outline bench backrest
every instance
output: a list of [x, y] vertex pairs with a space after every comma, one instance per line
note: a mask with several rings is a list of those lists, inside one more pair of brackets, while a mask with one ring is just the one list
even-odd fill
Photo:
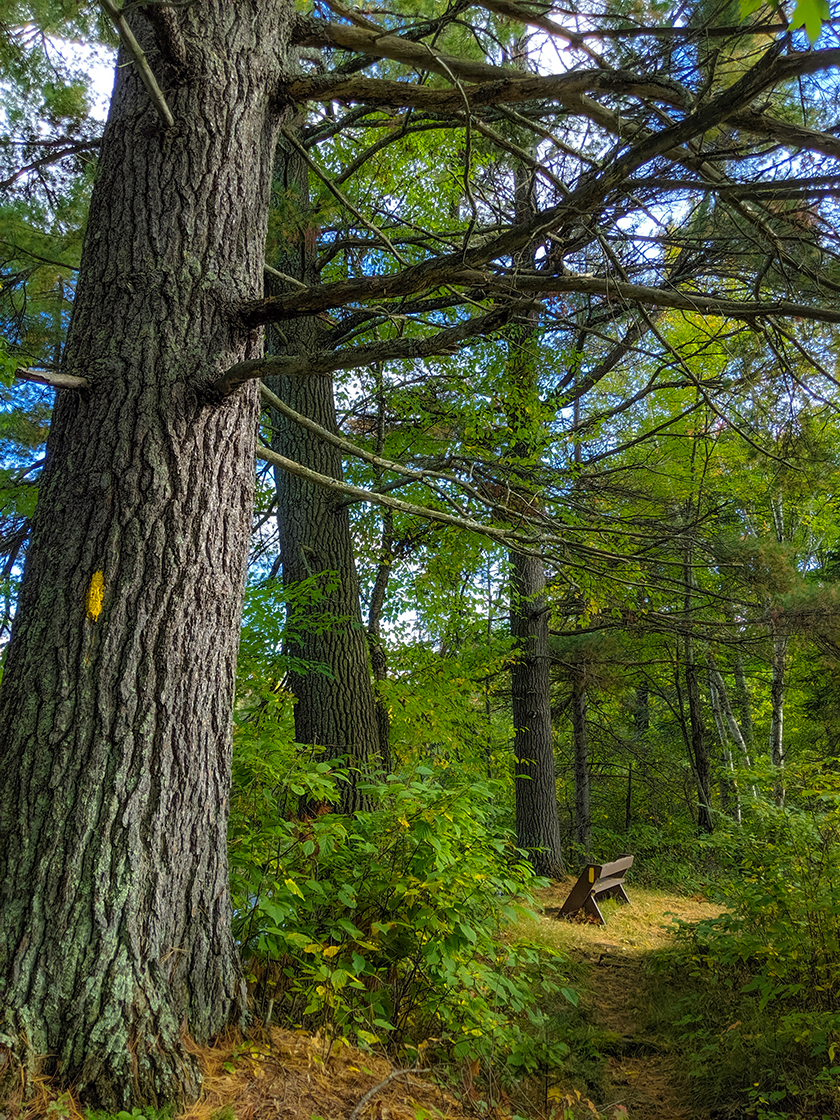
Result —
[[620, 858], [610, 863], [599, 865], [592, 865], [588, 868], [589, 876], [588, 874], [589, 882], [593, 884], [597, 882], [601, 879], [612, 878], [622, 878], [626, 872], [632, 865], [634, 861], [634, 855], [628, 855]]
[[[591, 905], [598, 893], [598, 884], [610, 879], [614, 884], [622, 879], [627, 870], [632, 866], [634, 858], [631, 854], [606, 864], [590, 865], [583, 870], [560, 911], [559, 916], [570, 915], [583, 908]], [[606, 887], [604, 893], [610, 890]]]

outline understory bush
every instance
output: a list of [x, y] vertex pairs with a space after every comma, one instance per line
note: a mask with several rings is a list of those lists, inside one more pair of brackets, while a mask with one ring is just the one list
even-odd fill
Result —
[[[542, 884], [495, 821], [497, 789], [485, 781], [449, 788], [434, 768], [417, 768], [410, 776], [362, 786], [371, 808], [347, 817], [331, 810], [346, 772], [330, 763], [301, 758], [301, 748], [276, 733], [283, 721], [264, 704], [258, 719], [251, 715], [236, 736], [230, 849], [236, 932], [244, 954], [258, 1016], [320, 1032], [326, 1040], [343, 1036], [364, 1047], [382, 1046], [412, 1062], [440, 1053], [518, 1076], [563, 1060], [568, 1048], [552, 1031], [541, 1005], [549, 996], [577, 1000], [565, 979], [560, 958], [544, 948], [509, 939], [510, 924], [529, 906], [533, 888]], [[321, 806], [301, 818], [298, 804]], [[278, 691], [274, 704], [281, 710], [284, 696]]]
[[612, 860], [622, 854], [634, 854], [634, 864], [628, 875], [628, 881], [655, 890], [665, 890], [687, 894], [703, 891], [718, 878], [729, 859], [729, 839], [718, 834], [699, 839], [693, 822], [673, 821], [655, 825], [645, 822], [634, 822], [627, 831], [619, 832], [600, 827], [592, 829], [592, 851], [602, 863]]
[[789, 793], [790, 805], [784, 808], [759, 798], [750, 804], [742, 827], [728, 836], [735, 875], [719, 883], [717, 894], [728, 910], [719, 917], [681, 928], [683, 951], [676, 968], [694, 984], [693, 993], [683, 999], [676, 1028], [682, 1035], [692, 1072], [704, 1099], [719, 1101], [719, 1116], [748, 1116], [766, 1120], [840, 1116], [840, 814], [837, 791], [822, 777], [810, 783], [805, 775]]

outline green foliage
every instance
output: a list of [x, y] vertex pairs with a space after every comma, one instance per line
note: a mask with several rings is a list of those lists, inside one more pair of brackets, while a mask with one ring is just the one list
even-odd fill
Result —
[[[410, 1057], [430, 1047], [454, 1058], [492, 1060], [513, 1076], [564, 1060], [567, 1044], [547, 1030], [541, 1002], [554, 993], [572, 1002], [577, 998], [564, 979], [558, 958], [530, 944], [509, 942], [505, 930], [527, 907], [530, 890], [539, 883], [495, 822], [498, 788], [489, 783], [447, 788], [430, 768], [418, 768], [410, 777], [365, 789], [373, 808], [349, 817], [325, 811], [337, 800], [342, 771], [298, 758], [294, 744], [276, 739], [272, 755], [248, 731], [237, 736], [231, 842], [235, 924], [262, 1014], [272, 1000], [273, 1014], [290, 1023], [321, 1030], [329, 1037], [348, 1036], [361, 1047], [384, 1046]], [[293, 809], [298, 798], [323, 805], [315, 815], [299, 817]]]
[[682, 1037], [691, 1071], [703, 1093], [734, 1114], [769, 1120], [836, 1114], [840, 1096], [840, 879], [840, 789], [836, 777], [810, 776], [805, 772], [794, 789], [795, 807], [785, 808], [756, 799], [741, 830], [729, 836], [730, 853], [739, 873], [719, 886], [719, 897], [729, 907], [724, 915], [681, 930], [685, 953], [676, 964], [695, 990], [683, 998], [675, 1028]]
[[593, 827], [593, 851], [605, 859], [614, 857], [621, 852], [633, 853], [635, 861], [628, 877], [630, 881], [654, 890], [668, 889], [690, 895], [705, 890], [717, 881], [729, 860], [729, 839], [725, 836], [698, 837], [696, 828], [690, 820], [675, 815], [673, 819], [654, 824], [648, 821], [637, 821], [624, 833], [601, 827]]
[[493, 691], [499, 678], [505, 679], [511, 658], [510, 639], [505, 635], [488, 635], [475, 626], [469, 632], [460, 619], [462, 631], [456, 652], [448, 655], [437, 651], [425, 643], [405, 645], [391, 654], [393, 675], [380, 689], [391, 716], [391, 742], [396, 754], [407, 761], [420, 761], [435, 766], [441, 772], [451, 768], [453, 781], [469, 781], [472, 776], [509, 775], [509, 720], [496, 712]]
[[323, 606], [336, 585], [336, 572], [320, 572], [290, 587], [284, 586], [280, 579], [266, 579], [249, 585], [245, 596], [238, 664], [240, 703], [240, 718], [246, 718], [251, 707], [270, 700], [276, 693], [282, 679], [289, 672], [326, 672], [325, 666], [303, 662], [289, 655], [285, 648], [302, 630], [324, 632], [342, 621]]
[[175, 1105], [171, 1104], [158, 1108], [151, 1106], [133, 1108], [130, 1112], [125, 1110], [115, 1113], [98, 1110], [85, 1110], [86, 1120], [172, 1120], [175, 1112]]

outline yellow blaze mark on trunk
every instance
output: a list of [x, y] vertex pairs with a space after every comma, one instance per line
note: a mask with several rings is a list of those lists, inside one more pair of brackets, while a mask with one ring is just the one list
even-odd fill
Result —
[[95, 622], [101, 613], [103, 605], [104, 593], [104, 574], [101, 570], [94, 573], [91, 579], [87, 594], [87, 614], [90, 619]]

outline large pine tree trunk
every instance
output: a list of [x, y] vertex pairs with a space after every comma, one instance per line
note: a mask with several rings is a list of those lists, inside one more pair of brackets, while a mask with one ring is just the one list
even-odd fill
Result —
[[548, 610], [545, 601], [545, 578], [542, 562], [537, 558], [513, 552], [510, 557], [511, 571], [511, 630], [517, 654], [512, 671], [512, 710], [514, 729], [516, 827], [519, 846], [527, 851], [537, 874], [560, 877], [564, 872], [557, 805], [556, 781], [550, 703], [550, 679]]
[[258, 354], [261, 340], [241, 327], [231, 309], [261, 293], [269, 188], [277, 125], [269, 94], [284, 68], [291, 7], [287, 0], [235, 4], [206, 0], [177, 10], [187, 53], [178, 72], [163, 61], [146, 19], [135, 11], [132, 22], [163, 87], [178, 124], [165, 132], [131, 61], [122, 55], [90, 215], [63, 371], [90, 379], [89, 391], [59, 394], [23, 586], [0, 697], [0, 891], [0, 1072], [6, 1088], [45, 1054], [45, 1067], [80, 1089], [86, 1102], [113, 1110], [197, 1094], [198, 1068], [183, 1043], [185, 1033], [202, 1042], [245, 1013], [245, 994], [230, 926], [226, 839], [230, 770], [230, 725], [241, 602], [250, 527], [257, 392], [252, 385], [217, 407], [201, 393], [229, 364]]
[[[356, 779], [376, 763], [380, 745], [380, 726], [377, 715], [367, 640], [362, 623], [358, 581], [348, 509], [342, 496], [278, 469], [275, 474], [284, 584], [291, 586], [311, 576], [322, 576], [324, 594], [311, 609], [298, 612], [298, 623], [287, 644], [287, 652], [306, 666], [302, 671], [290, 673], [290, 686], [295, 696], [295, 732], [298, 742], [315, 747], [323, 757], [350, 756], [350, 780], [343, 786], [341, 809], [347, 813], [363, 806]], [[279, 244], [275, 263], [280, 271], [302, 281], [317, 283], [314, 231], [308, 225], [308, 170], [297, 151], [283, 140], [278, 148], [275, 189], [298, 210], [300, 226]], [[272, 448], [280, 454], [322, 474], [340, 480], [343, 476], [341, 451], [289, 418], [272, 412]], [[332, 376], [268, 378], [268, 386], [285, 404], [331, 432], [338, 432]], [[303, 355], [324, 345], [318, 319], [305, 316], [269, 333], [270, 352]], [[333, 624], [324, 629], [319, 620], [325, 613], [333, 617]]]
[[[511, 571], [510, 608], [511, 633], [517, 655], [512, 672], [512, 713], [514, 728], [516, 820], [519, 847], [527, 851], [537, 874], [553, 877], [565, 874], [559, 826], [551, 712], [551, 686], [549, 648], [550, 609], [546, 601], [545, 567], [539, 558], [514, 552], [508, 554]], [[516, 439], [511, 450], [514, 480], [519, 464], [530, 462], [547, 436], [545, 429], [527, 431], [539, 406], [539, 387], [533, 322], [524, 322], [509, 330], [508, 385], [507, 414], [512, 431], [528, 433]], [[514, 168], [516, 217], [523, 222], [536, 212], [534, 176], [532, 170], [518, 163]], [[535, 245], [528, 245], [515, 258], [518, 265], [533, 268]], [[527, 46], [524, 38], [514, 45], [513, 60], [525, 68]], [[536, 501], [526, 485], [521, 491], [521, 508], [526, 509]]]

